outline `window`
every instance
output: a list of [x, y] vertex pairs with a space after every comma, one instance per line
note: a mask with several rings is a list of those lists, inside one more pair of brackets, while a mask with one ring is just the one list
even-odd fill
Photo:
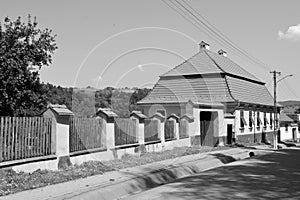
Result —
[[271, 130], [273, 126], [273, 120], [272, 113], [270, 113], [270, 126]]
[[247, 125], [246, 121], [244, 117], [244, 112], [242, 109], [240, 112], [240, 129], [243, 130], [244, 130], [245, 125]]
[[258, 110], [257, 115], [257, 127], [259, 128], [262, 123], [261, 119], [260, 118], [260, 112]]
[[253, 127], [252, 116], [252, 111], [249, 111], [249, 128], [252, 128]]
[[286, 122], [285, 127], [285, 132], [288, 132], [288, 124]]
[[252, 131], [253, 127], [254, 123], [255, 125], [254, 121], [252, 111], [249, 111], [249, 130]]
[[268, 127], [267, 126], [267, 124], [269, 124], [267, 117], [267, 115], [268, 114], [264, 113], [264, 128]]

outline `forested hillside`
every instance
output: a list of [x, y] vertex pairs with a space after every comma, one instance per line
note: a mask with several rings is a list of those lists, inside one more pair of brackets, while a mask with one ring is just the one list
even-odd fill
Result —
[[59, 86], [55, 86], [49, 83], [44, 85], [44, 90], [47, 91], [46, 97], [47, 103], [58, 104], [65, 104], [69, 109], [73, 111], [76, 116], [88, 117], [93, 116], [98, 108], [109, 107], [113, 109], [120, 117], [128, 117], [132, 110], [137, 110], [137, 102], [147, 95], [150, 89], [146, 88], [140, 89], [137, 88], [133, 89], [118, 89], [110, 87], [103, 89], [95, 89], [90, 87], [84, 88], [64, 88]]
[[300, 101], [295, 100], [292, 100], [288, 101], [283, 101], [277, 102], [283, 106], [283, 112], [288, 113], [300, 113]]

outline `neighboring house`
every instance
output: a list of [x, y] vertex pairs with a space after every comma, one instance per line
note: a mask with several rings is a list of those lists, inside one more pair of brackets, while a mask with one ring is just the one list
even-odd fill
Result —
[[181, 117], [184, 115], [193, 116], [194, 120], [190, 132], [190, 136], [200, 141], [200, 145], [214, 146], [223, 143], [230, 143], [234, 140], [241, 142], [259, 142], [267, 140], [273, 142], [274, 117], [273, 110], [273, 98], [265, 86], [265, 83], [261, 81], [228, 58], [226, 52], [221, 50], [216, 53], [209, 50], [209, 45], [202, 41], [200, 44], [200, 51], [195, 55], [169, 71], [162, 75], [150, 93], [145, 98], [137, 103], [145, 115], [150, 117], [156, 113], [161, 113], [166, 118], [173, 113]]
[[298, 135], [298, 131], [299, 117], [297, 114], [293, 114], [281, 113], [280, 116], [280, 130], [279, 139], [282, 141], [287, 141], [285, 140], [293, 141], [297, 141]]

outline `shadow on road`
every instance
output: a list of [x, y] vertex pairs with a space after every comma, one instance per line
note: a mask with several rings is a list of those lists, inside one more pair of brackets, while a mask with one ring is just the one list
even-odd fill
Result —
[[[169, 189], [163, 192], [162, 196], [168, 199], [176, 198], [177, 199], [227, 199], [231, 198], [242, 199], [283, 199], [287, 198], [298, 199], [300, 198], [300, 149], [285, 149], [274, 153], [256, 158], [248, 159], [242, 161], [229, 164], [222, 167], [204, 172], [199, 175], [185, 178], [173, 184], [166, 185]], [[220, 160], [225, 159], [221, 155], [216, 155]]]
[[215, 157], [221, 161], [222, 163], [226, 164], [237, 160], [231, 156], [226, 155], [219, 153], [215, 153], [217, 154], [209, 154]]

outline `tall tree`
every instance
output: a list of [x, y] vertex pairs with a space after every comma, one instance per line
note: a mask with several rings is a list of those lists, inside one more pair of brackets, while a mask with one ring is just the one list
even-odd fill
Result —
[[33, 21], [29, 15], [26, 23], [22, 22], [19, 16], [14, 22], [10, 18], [6, 17], [3, 24], [0, 24], [0, 116], [28, 116], [38, 114], [46, 105], [45, 93], [39, 79], [39, 70], [44, 66], [50, 65], [52, 61], [52, 56], [57, 47], [55, 40], [56, 35], [52, 35], [52, 30], [48, 29], [41, 30], [39, 27], [35, 17]]

